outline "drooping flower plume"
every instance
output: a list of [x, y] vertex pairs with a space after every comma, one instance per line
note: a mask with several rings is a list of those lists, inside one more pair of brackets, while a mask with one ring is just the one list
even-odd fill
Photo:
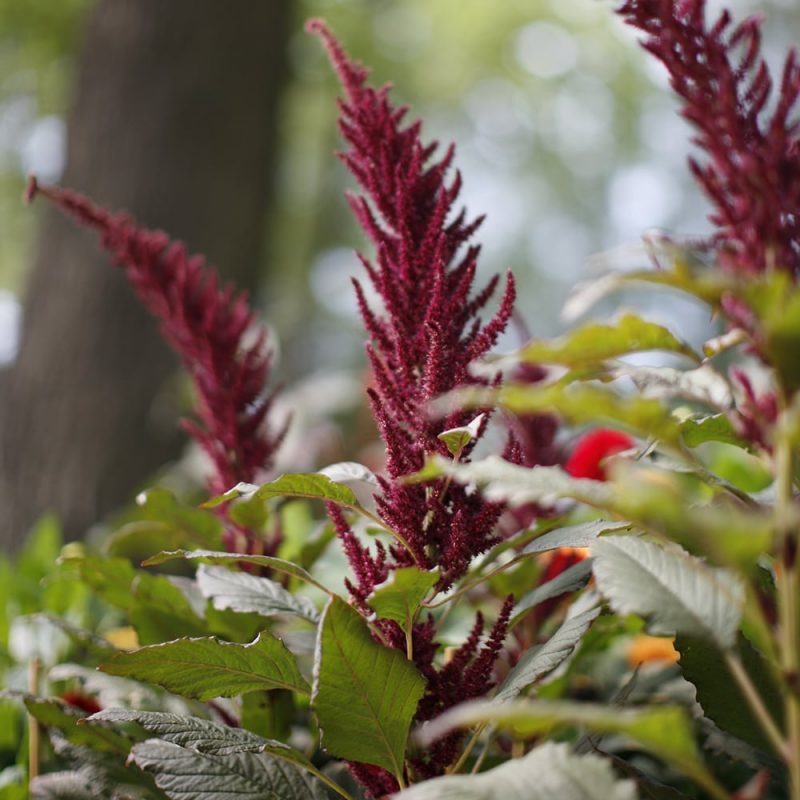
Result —
[[27, 195], [29, 200], [40, 193], [83, 224], [99, 232], [102, 245], [125, 272], [126, 277], [147, 309], [158, 319], [163, 336], [177, 354], [195, 386], [197, 397], [196, 419], [184, 421], [184, 427], [205, 451], [213, 467], [207, 482], [210, 494], [220, 494], [240, 481], [253, 482], [270, 466], [284, 432], [271, 427], [267, 419], [273, 396], [264, 392], [272, 362], [265, 329], [258, 325], [244, 293], [237, 294], [233, 286], [222, 286], [215, 270], [205, 266], [202, 257], [189, 255], [183, 243], [171, 241], [165, 232], [139, 228], [126, 213], [112, 214], [98, 207], [79, 194], [53, 187], [42, 187], [32, 178]]
[[738, 272], [753, 274], [776, 268], [800, 277], [800, 150], [796, 105], [800, 90], [800, 67], [795, 50], [786, 59], [777, 93], [773, 92], [773, 80], [760, 52], [761, 37], [759, 20], [754, 17], [734, 26], [729, 11], [723, 11], [712, 25], [707, 20], [706, 0], [627, 0], [617, 10], [626, 21], [646, 34], [642, 45], [666, 66], [672, 87], [683, 102], [683, 116], [697, 129], [696, 143], [706, 156], [703, 162], [691, 158], [690, 167], [715, 206], [711, 219], [718, 229], [717, 238], [723, 262]]

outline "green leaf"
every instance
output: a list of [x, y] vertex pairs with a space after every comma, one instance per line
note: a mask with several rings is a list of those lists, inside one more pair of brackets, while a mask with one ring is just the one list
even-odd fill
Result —
[[706, 442], [713, 441], [731, 444], [744, 449], [750, 450], [752, 445], [737, 435], [728, 417], [724, 413], [700, 418], [690, 418], [681, 423], [680, 427], [683, 439], [687, 446], [694, 448]]
[[308, 499], [314, 499], [330, 502], [350, 508], [359, 509], [360, 505], [353, 491], [345, 486], [320, 473], [302, 473], [298, 474], [286, 474], [271, 482], [260, 486], [254, 495], [263, 501], [276, 497], [300, 497]]
[[624, 377], [630, 378], [643, 397], [664, 400], [678, 398], [691, 402], [705, 405], [713, 409], [726, 410], [733, 406], [733, 394], [729, 383], [718, 371], [708, 364], [704, 364], [698, 368], [689, 370], [679, 370], [671, 367], [625, 366], [615, 368], [612, 373], [615, 378]]
[[189, 599], [180, 588], [165, 575], [153, 575], [139, 570], [132, 584], [129, 609], [130, 621], [136, 630], [140, 644], [153, 644], [187, 636], [202, 636], [208, 632], [205, 621], [195, 612]]
[[569, 548], [586, 548], [603, 533], [628, 527], [626, 523], [603, 520], [593, 520], [587, 522], [561, 527], [547, 532], [536, 538], [523, 548], [520, 555], [525, 555], [550, 551], [564, 547]]
[[380, 766], [401, 777], [410, 724], [425, 687], [425, 681], [402, 653], [379, 644], [374, 641], [363, 619], [339, 597], [332, 597], [325, 608], [317, 639], [312, 702], [322, 733], [322, 742], [329, 752], [342, 758]]
[[438, 439], [445, 443], [450, 453], [454, 456], [459, 456], [465, 447], [472, 443], [477, 437], [485, 418], [485, 413], [482, 413], [477, 416], [467, 425], [446, 430], [437, 435]]
[[506, 704], [497, 704], [491, 701], [478, 700], [461, 704], [446, 712], [421, 728], [416, 737], [423, 747], [454, 730], [482, 724], [489, 724], [525, 737], [546, 735], [562, 725], [578, 726], [596, 733], [625, 735], [668, 763], [692, 777], [705, 772], [696, 746], [690, 721], [685, 710], [679, 707], [653, 706], [643, 708], [629, 709], [600, 705], [559, 701], [519, 700]]
[[137, 563], [160, 550], [199, 547], [216, 549], [222, 545], [222, 523], [215, 515], [206, 511], [179, 503], [172, 493], [163, 489], [151, 489], [137, 496], [137, 506], [127, 514], [127, 521], [107, 540], [106, 549], [109, 555], [125, 557]]
[[374, 473], [366, 466], [360, 463], [347, 461], [334, 463], [318, 471], [318, 474], [323, 475], [336, 483], [361, 482], [377, 487], [378, 481]]
[[429, 780], [411, 787], [396, 795], [396, 800], [555, 800], [636, 800], [636, 787], [630, 780], [617, 780], [609, 760], [593, 755], [578, 756], [565, 744], [546, 743], [534, 749], [524, 757], [507, 761], [498, 767], [476, 775], [452, 775]]
[[102, 598], [112, 605], [125, 609], [130, 608], [131, 598], [131, 585], [137, 575], [137, 571], [126, 558], [105, 558], [97, 556], [67, 556], [61, 558], [60, 562], [65, 568], [74, 570], [79, 575], [80, 579]]
[[196, 579], [200, 590], [205, 597], [211, 599], [214, 607], [220, 610], [228, 609], [243, 613], [256, 613], [266, 617], [281, 615], [290, 615], [297, 616], [314, 624], [318, 622], [320, 615], [312, 602], [307, 598], [295, 596], [278, 583], [269, 579], [242, 572], [236, 572], [225, 567], [201, 565], [198, 570]]
[[[754, 715], [749, 702], [742, 693], [725, 656], [714, 643], [688, 636], [677, 636], [675, 646], [681, 656], [679, 664], [685, 678], [696, 687], [697, 698], [706, 716], [721, 729], [765, 752], [773, 752], [772, 745], [764, 733], [760, 723]], [[783, 722], [783, 699], [764, 659], [752, 646], [744, 636], [738, 635], [738, 648], [744, 667], [769, 711], [780, 727]]]
[[92, 728], [78, 724], [87, 717], [85, 713], [54, 698], [43, 698], [23, 693], [22, 698], [29, 713], [43, 725], [60, 731], [71, 744], [82, 746], [89, 746], [96, 750], [127, 754], [130, 748], [130, 741], [112, 730], [99, 726]]
[[468, 463], [456, 463], [438, 456], [431, 457], [420, 472], [410, 476], [405, 480], [421, 482], [448, 475], [461, 484], [474, 484], [481, 488], [485, 497], [492, 501], [502, 501], [512, 506], [520, 506], [532, 503], [548, 506], [563, 498], [572, 498], [600, 506], [610, 503], [613, 496], [613, 489], [603, 482], [572, 478], [560, 467], [535, 466], [531, 468], [515, 465], [496, 455], [492, 455], [482, 460]]
[[392, 572], [386, 582], [376, 587], [367, 599], [368, 603], [380, 619], [390, 619], [398, 622], [406, 633], [411, 629], [418, 610], [422, 602], [439, 579], [440, 575], [439, 570], [422, 571], [415, 567], [403, 567]]
[[293, 749], [279, 742], [271, 742], [249, 731], [215, 723], [206, 719], [164, 712], [114, 709], [107, 709], [96, 713], [86, 719], [88, 723], [104, 722], [121, 723], [135, 723], [151, 734], [166, 741], [201, 752], [219, 755], [226, 755], [239, 752], [264, 752], [265, 748], [275, 746], [289, 750]]
[[637, 614], [648, 618], [653, 632], [692, 635], [717, 642], [724, 649], [734, 644], [741, 616], [745, 591], [738, 578], [730, 571], [714, 568], [675, 545], [664, 547], [637, 537], [610, 536], [595, 541], [591, 548], [594, 559], [593, 569], [598, 589], [608, 600], [615, 611], [622, 614]]
[[608, 359], [635, 352], [654, 350], [665, 350], [683, 354], [697, 362], [701, 360], [691, 347], [677, 338], [665, 327], [642, 319], [632, 314], [626, 314], [613, 324], [599, 323], [586, 323], [560, 338], [549, 340], [536, 340], [526, 345], [520, 352], [521, 360], [528, 363], [541, 364], [557, 364], [578, 368], [596, 365]]
[[231, 697], [246, 692], [262, 689], [283, 688], [304, 693], [309, 691], [308, 685], [300, 673], [294, 657], [281, 641], [264, 631], [252, 643], [245, 645], [222, 641], [214, 637], [180, 639], [162, 644], [148, 646], [128, 653], [120, 653], [109, 661], [101, 665], [100, 669], [110, 674], [155, 683], [174, 693], [205, 701], [217, 697]]
[[434, 411], [445, 413], [454, 408], [477, 408], [498, 405], [516, 414], [555, 413], [569, 423], [577, 425], [602, 421], [631, 431], [645, 438], [655, 438], [669, 444], [678, 444], [680, 440], [680, 424], [662, 402], [633, 394], [624, 396], [609, 388], [591, 383], [575, 382], [564, 385], [560, 383], [543, 385], [533, 384], [506, 384], [498, 388], [470, 388], [457, 390], [433, 403]]
[[561, 665], [573, 652], [600, 612], [600, 608], [594, 608], [567, 619], [548, 641], [539, 647], [526, 650], [517, 663], [499, 687], [494, 698], [495, 702], [504, 703], [515, 697], [523, 690]]
[[162, 552], [150, 558], [144, 562], [145, 566], [155, 565], [176, 559], [199, 560], [205, 563], [231, 565], [241, 563], [248, 563], [263, 567], [295, 577], [320, 589], [327, 594], [331, 594], [329, 590], [311, 576], [306, 570], [294, 563], [283, 559], [267, 556], [201, 550], [189, 551], [180, 550], [171, 552]]
[[592, 574], [592, 558], [587, 558], [571, 566], [549, 581], [539, 586], [522, 596], [512, 611], [511, 622], [512, 627], [531, 609], [546, 600], [581, 589], [585, 586]]
[[185, 748], [167, 741], [151, 740], [133, 746], [130, 757], [140, 768], [152, 774], [158, 787], [170, 798], [177, 800], [275, 800], [306, 798], [310, 800], [327, 800], [328, 796], [325, 787], [318, 779], [293, 765], [265, 753], [242, 752], [219, 755]]

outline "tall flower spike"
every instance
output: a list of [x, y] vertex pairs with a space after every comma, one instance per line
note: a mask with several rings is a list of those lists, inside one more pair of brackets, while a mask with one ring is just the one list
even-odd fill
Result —
[[264, 327], [258, 326], [245, 294], [235, 294], [233, 286], [221, 286], [215, 269], [205, 267], [202, 257], [188, 255], [182, 242], [171, 242], [165, 233], [138, 228], [125, 213], [110, 214], [79, 194], [53, 187], [40, 187], [32, 177], [27, 194], [29, 200], [40, 193], [78, 221], [100, 233], [102, 245], [123, 270], [141, 301], [160, 322], [162, 334], [181, 360], [197, 390], [197, 420], [184, 421], [185, 428], [209, 456], [213, 469], [208, 482], [211, 494], [221, 494], [239, 481], [254, 482], [270, 465], [284, 432], [271, 430], [266, 421], [273, 397], [264, 393], [271, 360]]
[[452, 486], [444, 490], [444, 482], [427, 486], [407, 486], [397, 479], [421, 468], [427, 454], [449, 452], [436, 435], [444, 429], [466, 424], [470, 417], [459, 411], [443, 421], [433, 421], [427, 411], [431, 399], [456, 387], [480, 382], [468, 372], [469, 363], [488, 352], [505, 328], [512, 313], [515, 291], [510, 273], [497, 314], [484, 324], [480, 317], [499, 282], [497, 276], [482, 290], [474, 291], [478, 247], [469, 242], [483, 219], [468, 220], [464, 211], [454, 213], [461, 185], [460, 174], [447, 178], [455, 155], [452, 145], [436, 160], [437, 143], [425, 144], [420, 139], [421, 122], [405, 123], [406, 109], [391, 105], [388, 85], [377, 90], [366, 84], [367, 71], [349, 59], [323, 22], [313, 20], [306, 27], [322, 38], [346, 94], [340, 102], [340, 130], [349, 148], [340, 156], [360, 184], [363, 194], [348, 197], [356, 217], [377, 250], [374, 261], [361, 256], [368, 278], [384, 303], [382, 316], [368, 306], [360, 281], [355, 281], [358, 305], [371, 341], [367, 349], [375, 380], [370, 402], [386, 447], [388, 479], [382, 480], [378, 508], [385, 521], [402, 535], [409, 547], [391, 549], [397, 565], [417, 564], [443, 569], [443, 587], [461, 576], [472, 558], [495, 543], [492, 532], [501, 510]]
[[738, 272], [757, 273], [773, 267], [789, 271], [796, 278], [800, 276], [800, 144], [798, 140], [798, 123], [794, 114], [800, 89], [800, 67], [795, 50], [786, 59], [776, 101], [770, 105], [772, 82], [768, 68], [760, 55], [760, 22], [753, 17], [734, 27], [729, 12], [724, 10], [712, 26], [706, 22], [706, 0], [627, 0], [617, 10], [626, 22], [646, 33], [642, 46], [662, 61], [669, 73], [672, 87], [683, 101], [683, 116], [697, 129], [696, 144], [706, 153], [706, 164], [690, 158], [690, 167], [716, 208], [710, 219], [716, 225], [723, 263]]

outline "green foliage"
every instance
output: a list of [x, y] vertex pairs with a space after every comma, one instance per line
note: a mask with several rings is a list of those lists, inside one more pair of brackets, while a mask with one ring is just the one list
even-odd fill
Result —
[[222, 641], [215, 637], [182, 639], [142, 648], [129, 653], [120, 653], [101, 665], [101, 669], [109, 674], [155, 683], [175, 693], [202, 700], [218, 697], [229, 697], [261, 689], [283, 688], [303, 693], [308, 692], [310, 688], [300, 673], [294, 657], [280, 640], [263, 631], [252, 643], [244, 645]]
[[328, 602], [320, 625], [316, 648], [312, 705], [322, 731], [322, 743], [328, 751], [341, 757], [383, 767], [402, 778], [402, 767], [411, 721], [424, 689], [424, 680], [402, 653], [383, 646], [373, 639], [363, 619], [340, 599], [334, 596]]

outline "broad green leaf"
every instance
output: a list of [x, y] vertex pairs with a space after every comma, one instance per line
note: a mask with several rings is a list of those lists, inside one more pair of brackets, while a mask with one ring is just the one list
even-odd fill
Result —
[[689, 370], [679, 370], [671, 367], [625, 366], [615, 368], [612, 373], [614, 377], [627, 377], [632, 381], [643, 397], [663, 400], [677, 398], [705, 405], [714, 409], [725, 410], [733, 406], [733, 394], [729, 383], [717, 370], [706, 363], [697, 368]]
[[136, 570], [127, 559], [119, 558], [105, 558], [97, 556], [63, 556], [59, 561], [65, 568], [75, 570], [82, 581], [101, 597], [112, 605], [125, 609], [129, 608], [131, 601], [131, 594], [130, 587], [137, 574]]
[[205, 597], [212, 600], [214, 607], [220, 610], [228, 609], [243, 613], [255, 613], [267, 617], [282, 615], [298, 616], [316, 625], [319, 619], [319, 613], [313, 603], [307, 598], [295, 596], [275, 581], [243, 572], [237, 572], [225, 567], [202, 565], [198, 568], [196, 580], [200, 590]]
[[645, 438], [654, 438], [673, 445], [680, 443], [680, 424], [662, 402], [634, 395], [622, 395], [609, 388], [594, 383], [574, 382], [567, 384], [506, 384], [498, 388], [470, 388], [457, 390], [433, 403], [434, 412], [446, 413], [454, 407], [466, 408], [498, 405], [516, 414], [555, 413], [569, 423], [576, 425], [603, 421], [628, 430]]
[[637, 525], [707, 555], [716, 563], [750, 568], [761, 554], [770, 549], [775, 535], [773, 518], [765, 509], [743, 507], [738, 500], [734, 504], [729, 496], [724, 497], [725, 501], [704, 505], [691, 505], [686, 502], [685, 485], [673, 471], [642, 466], [638, 464], [622, 463], [615, 473], [614, 499], [606, 506]]
[[697, 362], [701, 360], [689, 345], [681, 341], [665, 327], [642, 319], [632, 314], [626, 314], [614, 323], [585, 323], [559, 339], [535, 340], [521, 349], [520, 354], [521, 361], [537, 364], [557, 364], [573, 367], [593, 366], [608, 359], [631, 353], [652, 350], [665, 350], [683, 354]]
[[260, 486], [254, 495], [262, 500], [278, 497], [300, 497], [308, 499], [316, 499], [352, 508], [360, 508], [358, 501], [352, 490], [345, 486], [320, 473], [302, 473], [298, 474], [286, 474], [269, 483]]
[[326, 467], [318, 471], [318, 474], [322, 475], [337, 483], [358, 482], [366, 483], [376, 487], [378, 486], [378, 481], [374, 473], [366, 466], [357, 462], [337, 462]]
[[539, 586], [522, 596], [512, 611], [511, 622], [512, 627], [531, 609], [546, 600], [581, 589], [585, 586], [592, 574], [592, 558], [586, 558], [560, 573], [553, 579]]
[[502, 729], [508, 729], [522, 736], [546, 735], [556, 728], [566, 724], [585, 728], [593, 732], [605, 734], [621, 734], [629, 737], [666, 762], [706, 786], [713, 781], [705, 771], [696, 746], [690, 721], [685, 710], [678, 707], [653, 706], [635, 709], [618, 708], [584, 703], [519, 700], [506, 704], [479, 700], [465, 703], [455, 707], [429, 723], [424, 724], [416, 736], [420, 744], [425, 746], [452, 731], [481, 724], [490, 724]]
[[78, 724], [87, 716], [84, 712], [54, 698], [43, 698], [20, 692], [17, 696], [22, 699], [29, 713], [45, 727], [54, 728], [61, 732], [70, 743], [82, 746], [89, 746], [96, 750], [113, 752], [126, 755], [130, 748], [130, 743], [126, 738], [107, 728], [102, 727], [88, 728]]
[[397, 800], [556, 800], [637, 800], [635, 784], [629, 780], [617, 780], [609, 760], [592, 755], [576, 756], [566, 744], [545, 743], [521, 758], [510, 760], [493, 769], [474, 775], [452, 775], [429, 780], [411, 787], [396, 795]]
[[439, 570], [424, 572], [415, 567], [404, 567], [393, 571], [385, 583], [378, 585], [367, 599], [368, 603], [377, 614], [378, 618], [395, 620], [407, 633], [411, 628], [421, 603], [427, 596], [440, 577]]
[[101, 665], [100, 669], [110, 674], [155, 683], [174, 693], [206, 701], [216, 697], [231, 697], [246, 692], [264, 689], [282, 688], [304, 693], [310, 689], [300, 673], [294, 657], [281, 641], [263, 631], [252, 643], [245, 645], [222, 641], [214, 637], [181, 639], [117, 655], [109, 661]]
[[266, 753], [239, 752], [221, 755], [185, 748], [171, 742], [154, 739], [134, 745], [130, 757], [142, 769], [152, 774], [158, 787], [172, 800], [282, 800], [305, 798], [312, 800], [329, 800], [325, 786], [318, 779], [292, 764]]
[[712, 567], [675, 545], [665, 547], [637, 537], [608, 536], [595, 541], [591, 548], [594, 559], [593, 569], [598, 589], [608, 600], [615, 612], [623, 614], [637, 614], [649, 619], [651, 629], [658, 633], [676, 633], [696, 636], [714, 641], [726, 649], [734, 644], [741, 616], [744, 597], [744, 587], [732, 572]]
[[557, 528], [537, 537], [522, 549], [521, 555], [541, 553], [564, 547], [569, 548], [587, 548], [601, 534], [627, 527], [626, 523], [603, 520], [593, 520], [586, 522]]
[[740, 437], [735, 431], [728, 417], [722, 414], [698, 418], [690, 418], [681, 423], [680, 427], [683, 439], [687, 446], [694, 448], [706, 442], [713, 441], [727, 443], [749, 450], [752, 445]]
[[613, 493], [612, 488], [603, 482], [572, 478], [560, 467], [535, 466], [531, 468], [515, 465], [498, 456], [492, 455], [482, 460], [468, 463], [456, 463], [438, 456], [431, 457], [421, 471], [406, 480], [423, 481], [448, 475], [461, 484], [474, 484], [481, 488], [485, 497], [492, 501], [502, 501], [512, 506], [520, 506], [532, 503], [548, 506], [563, 498], [571, 498], [600, 506], [610, 503]]
[[525, 652], [497, 690], [493, 701], [503, 703], [515, 697], [523, 690], [562, 664], [573, 652], [600, 612], [600, 608], [593, 608], [566, 620], [547, 642], [535, 649], [531, 648]]
[[153, 575], [143, 571], [139, 571], [131, 586], [131, 595], [129, 608], [130, 622], [137, 632], [139, 642], [144, 645], [158, 643], [185, 636], [202, 636], [208, 632], [206, 623], [194, 609], [190, 600], [177, 584], [164, 575]]
[[446, 430], [437, 435], [437, 438], [445, 444], [452, 455], [456, 456], [460, 455], [464, 448], [475, 440], [486, 416], [484, 412], [477, 416], [467, 425]]
[[322, 733], [322, 743], [329, 752], [342, 758], [380, 766], [398, 776], [402, 775], [404, 757], [410, 724], [426, 683], [403, 653], [383, 646], [374, 641], [363, 619], [339, 597], [332, 597], [325, 608], [317, 639], [312, 702]]
[[177, 559], [199, 560], [204, 563], [231, 565], [241, 563], [248, 563], [267, 568], [296, 578], [315, 586], [330, 595], [329, 590], [313, 578], [306, 570], [290, 561], [269, 556], [253, 555], [202, 550], [188, 551], [180, 550], [172, 552], [162, 552], [148, 559], [144, 564], [147, 566], [160, 564], [170, 560]]
[[87, 719], [88, 723], [100, 722], [135, 723], [154, 736], [180, 746], [215, 755], [227, 755], [240, 752], [285, 752], [292, 755], [289, 759], [296, 763], [309, 763], [305, 757], [286, 744], [265, 739], [247, 730], [219, 724], [206, 719], [164, 712], [112, 709], [97, 712]]
[[115, 531], [106, 543], [106, 550], [110, 556], [121, 556], [137, 562], [161, 550], [198, 547], [216, 549], [222, 545], [222, 523], [215, 515], [207, 511], [179, 503], [172, 493], [163, 489], [151, 489], [137, 496], [136, 507], [127, 514], [125, 523]]
[[[675, 646], [681, 656], [679, 665], [685, 678], [696, 687], [697, 698], [706, 716], [721, 729], [765, 752], [774, 752], [770, 743], [731, 671], [725, 656], [714, 643], [687, 636], [677, 636]], [[738, 638], [738, 651], [745, 669], [769, 711], [780, 727], [783, 722], [783, 699], [764, 659], [741, 634]]]

